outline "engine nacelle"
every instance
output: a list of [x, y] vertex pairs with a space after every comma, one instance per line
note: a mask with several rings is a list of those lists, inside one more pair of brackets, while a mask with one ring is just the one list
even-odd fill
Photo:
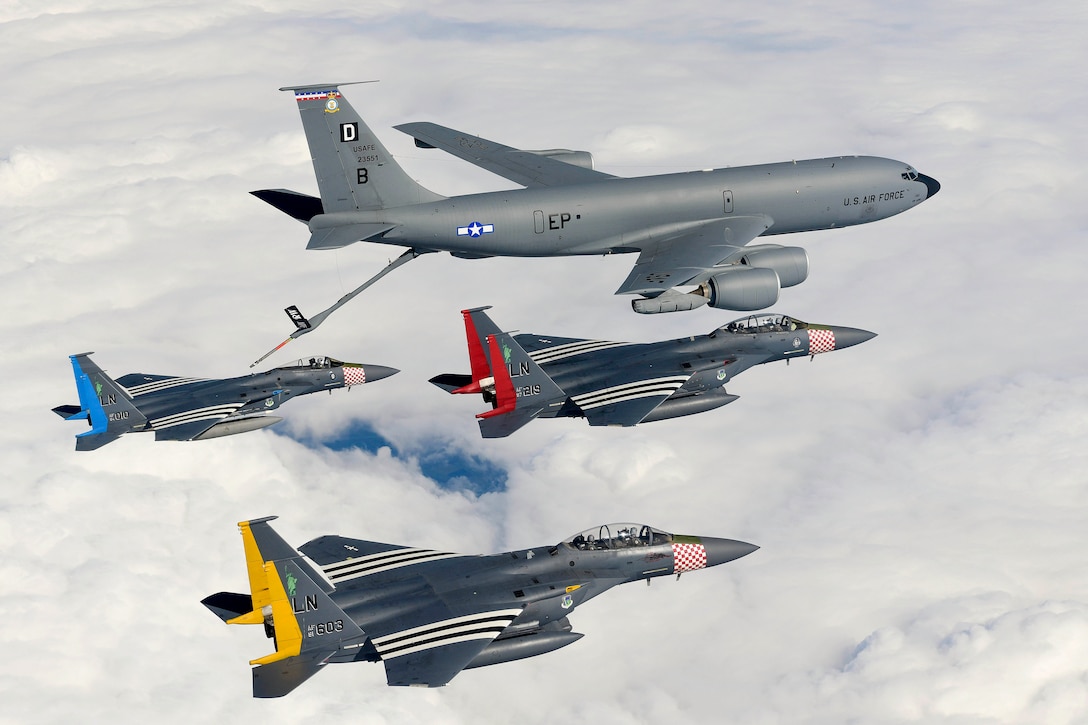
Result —
[[770, 268], [737, 266], [723, 271], [708, 279], [700, 289], [709, 299], [709, 305], [715, 308], [742, 311], [753, 311], [763, 309], [777, 303], [780, 287], [779, 278], [775, 270]]
[[632, 300], [632, 309], [636, 312], [643, 314], [654, 314], [692, 310], [707, 304], [708, 300], [707, 296], [696, 293], [685, 293], [674, 290], [667, 290], [656, 297], [652, 298], [641, 298]]
[[664, 401], [640, 422], [645, 423], [685, 416], [712, 410], [735, 401], [740, 397], [727, 393], [724, 388], [720, 387], [709, 392]]
[[593, 166], [592, 154], [590, 152], [565, 149], [548, 149], [544, 150], [525, 150], [525, 153], [529, 153], [540, 156], [552, 158], [562, 162], [592, 170]]
[[778, 274], [780, 287], [785, 288], [802, 283], [807, 278], [809, 269], [809, 262], [806, 250], [799, 247], [784, 247], [776, 245], [766, 245], [752, 248], [741, 259], [742, 264], [754, 268], [765, 268], [772, 269]]
[[228, 420], [218, 423], [194, 438], [193, 440], [204, 440], [243, 433], [267, 427], [281, 421], [282, 417], [259, 415], [250, 417]]
[[553, 651], [573, 643], [582, 637], [582, 633], [568, 632], [553, 632], [541, 631], [537, 633], [493, 641], [464, 668], [470, 669], [533, 657]]

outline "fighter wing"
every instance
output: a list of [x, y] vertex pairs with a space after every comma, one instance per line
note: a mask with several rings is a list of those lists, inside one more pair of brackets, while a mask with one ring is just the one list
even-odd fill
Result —
[[647, 370], [619, 369], [616, 374], [606, 378], [603, 385], [594, 385], [591, 389], [581, 385], [576, 392], [570, 395], [571, 399], [581, 409], [591, 426], [633, 426], [640, 422], [659, 405], [685, 384], [691, 375], [687, 373], [664, 374]]
[[446, 684], [477, 657], [521, 612], [520, 607], [487, 611], [475, 611], [468, 614], [439, 619], [433, 617], [419, 618], [421, 624], [388, 634], [382, 637], [372, 637], [371, 641], [384, 661], [387, 675], [387, 683], [392, 686], [419, 686], [438, 687]]
[[[399, 125], [394, 128], [414, 137], [417, 146], [424, 148], [439, 148], [459, 158], [526, 187], [551, 187], [599, 181], [616, 177], [592, 169], [589, 153], [557, 149], [542, 151], [521, 150], [428, 122], [417, 122]], [[577, 166], [574, 162], [586, 164]]]
[[480, 654], [521, 612], [521, 608], [488, 607], [487, 603], [455, 599], [448, 602], [436, 591], [429, 574], [444, 566], [436, 563], [445, 559], [474, 562], [478, 558], [443, 552], [327, 536], [302, 545], [299, 550], [319, 564], [326, 577], [347, 597], [353, 589], [365, 593], [351, 609], [351, 616], [367, 634], [386, 667], [388, 685], [397, 686], [420, 685], [434, 687], [445, 685]]
[[643, 248], [633, 269], [615, 294], [634, 294], [655, 295], [680, 285], [700, 283], [706, 279], [711, 268], [741, 251], [744, 246], [769, 229], [773, 222], [770, 217], [759, 215], [731, 217], [708, 222], [678, 234], [647, 243]]
[[631, 343], [537, 335], [524, 333], [513, 336], [519, 345], [524, 349], [537, 364], [544, 365], [560, 360], [585, 353], [616, 347], [627, 346]]
[[425, 562], [461, 557], [460, 554], [352, 539], [333, 535], [320, 537], [300, 546], [298, 550], [317, 563], [333, 585], [338, 586], [367, 576], [367, 583], [390, 578], [375, 575], [384, 574]]
[[[591, 425], [631, 426], [637, 424], [661, 403], [687, 382], [691, 373], [662, 374], [647, 367], [631, 363], [645, 346], [632, 343], [520, 334], [515, 339], [537, 365], [555, 365], [548, 368], [573, 402], [580, 408]], [[601, 373], [586, 373], [586, 365], [591, 365]]]
[[218, 423], [232, 415], [245, 404], [242, 400], [196, 409], [185, 409], [149, 420], [150, 429], [155, 431], [155, 440], [193, 440]]

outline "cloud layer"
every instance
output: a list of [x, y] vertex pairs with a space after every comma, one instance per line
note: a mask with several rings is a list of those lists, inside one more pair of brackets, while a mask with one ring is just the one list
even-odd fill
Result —
[[[856, 5], [844, 11], [804, 4], [714, 10], [700, 3], [602, 5], [342, 4], [319, 11], [301, 2], [156, 3], [9, 3], [0, 13], [0, 81], [7, 101], [0, 119], [0, 269], [5, 482], [0, 498], [5, 656], [0, 684], [6, 722], [314, 721], [348, 716], [363, 723], [561, 721], [808, 723], [1085, 723], [1088, 718], [1088, 566], [1086, 560], [1088, 345], [1079, 333], [1088, 265], [1083, 80], [1086, 13], [1068, 8]], [[372, 386], [292, 402], [279, 429], [194, 444], [163, 444], [134, 434], [90, 455], [71, 450], [76, 427], [48, 410], [76, 400], [66, 355], [91, 349], [107, 371], [234, 376], [291, 330], [283, 306], [317, 312], [381, 267], [398, 249], [361, 245], [326, 253], [305, 252], [306, 229], [247, 194], [257, 188], [316, 189], [294, 102], [274, 89], [290, 83], [382, 79], [346, 93], [413, 178], [444, 195], [505, 188], [508, 183], [440, 153], [419, 150], [392, 125], [427, 119], [517, 146], [587, 148], [601, 169], [622, 176], [853, 153], [898, 157], [942, 181], [942, 194], [910, 213], [873, 225], [797, 236], [813, 261], [811, 280], [784, 293], [778, 310], [808, 320], [873, 329], [880, 337], [842, 354], [746, 372], [728, 387], [742, 399], [718, 412], [630, 429], [591, 429], [578, 420], [539, 421], [505, 441], [481, 441], [473, 417], [481, 402], [450, 398], [424, 382], [435, 373], [467, 370], [458, 309], [489, 303], [500, 326], [548, 334], [644, 341], [706, 332], [730, 318], [723, 312], [641, 318], [610, 292], [626, 277], [632, 258], [464, 261], [431, 254], [395, 273], [268, 364], [316, 353], [398, 367], [404, 372]], [[387, 689], [380, 665], [335, 666], [282, 701], [252, 701], [247, 663], [272, 645], [249, 628], [225, 628], [198, 603], [207, 594], [246, 586], [237, 521], [274, 513], [283, 537], [296, 544], [325, 533], [475, 553], [542, 544], [605, 521], [640, 520], [668, 530], [745, 539], [763, 547], [757, 554], [708, 572], [614, 590], [571, 617], [583, 641], [549, 656], [465, 673], [441, 691]], [[420, 472], [439, 450], [476, 457], [506, 471], [506, 490], [481, 494], [443, 488]], [[371, 426], [398, 451], [322, 447], [356, 425]]]

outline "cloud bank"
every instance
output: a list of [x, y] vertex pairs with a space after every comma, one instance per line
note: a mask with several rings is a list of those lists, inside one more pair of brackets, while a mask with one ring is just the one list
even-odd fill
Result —
[[[5, 658], [0, 667], [5, 722], [315, 721], [346, 717], [365, 723], [554, 722], [558, 720], [784, 723], [1083, 723], [1088, 721], [1088, 576], [1084, 535], [1088, 345], [1079, 333], [1088, 265], [1083, 82], [1085, 12], [1071, 8], [853, 5], [847, 10], [802, 4], [712, 9], [700, 3], [602, 5], [334, 4], [318, 11], [303, 2], [85, 3], [10, 3], [0, 11], [0, 60], [6, 112], [0, 115], [0, 269], [5, 482], [0, 497]], [[305, 252], [306, 230], [247, 194], [255, 188], [316, 189], [296, 109], [283, 84], [374, 79], [346, 93], [413, 178], [444, 195], [505, 188], [508, 183], [440, 153], [419, 150], [392, 125], [427, 119], [517, 146], [590, 149], [600, 169], [622, 176], [853, 153], [898, 157], [942, 181], [942, 194], [913, 212], [872, 225], [798, 236], [814, 264], [809, 282], [785, 292], [777, 310], [808, 320], [876, 330], [874, 342], [822, 360], [750, 370], [729, 386], [742, 399], [718, 412], [630, 429], [591, 429], [578, 420], [539, 421], [505, 441], [481, 441], [472, 417], [481, 403], [451, 398], [424, 382], [438, 372], [467, 370], [458, 309], [489, 303], [500, 326], [545, 334], [644, 341], [708, 332], [731, 316], [711, 310], [645, 319], [613, 295], [632, 258], [463, 261], [433, 254], [395, 273], [268, 364], [317, 353], [401, 368], [402, 374], [368, 387], [293, 401], [278, 429], [193, 444], [162, 444], [134, 434], [90, 455], [72, 451], [75, 430], [48, 410], [76, 399], [66, 355], [91, 349], [107, 371], [232, 377], [291, 330], [283, 306], [317, 312], [377, 270], [399, 250], [363, 244], [327, 253]], [[380, 665], [335, 666], [282, 701], [252, 701], [247, 663], [272, 645], [249, 628], [225, 628], [198, 603], [207, 593], [246, 586], [237, 521], [274, 513], [283, 536], [296, 545], [326, 533], [481, 554], [554, 541], [599, 522], [633, 519], [678, 532], [734, 537], [762, 545], [757, 554], [708, 572], [614, 590], [571, 617], [584, 640], [550, 656], [465, 673], [438, 692], [386, 688]], [[444, 458], [480, 461], [506, 481], [487, 490], [441, 485], [432, 466]], [[390, 444], [344, 444], [362, 426]]]

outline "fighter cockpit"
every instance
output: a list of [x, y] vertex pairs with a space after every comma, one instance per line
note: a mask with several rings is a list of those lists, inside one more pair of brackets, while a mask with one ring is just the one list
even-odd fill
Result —
[[731, 322], [719, 329], [726, 332], [738, 334], [751, 334], [771, 332], [790, 332], [808, 327], [806, 323], [788, 316], [775, 314], [763, 314], [761, 315], [751, 315]]
[[304, 358], [280, 367], [280, 369], [302, 369], [319, 370], [342, 366], [343, 362], [330, 357], [316, 356], [317, 357]]
[[581, 550], [610, 550], [658, 545], [672, 542], [673, 535], [646, 525], [629, 523], [614, 523], [591, 528], [584, 531], [565, 541], [566, 545]]

